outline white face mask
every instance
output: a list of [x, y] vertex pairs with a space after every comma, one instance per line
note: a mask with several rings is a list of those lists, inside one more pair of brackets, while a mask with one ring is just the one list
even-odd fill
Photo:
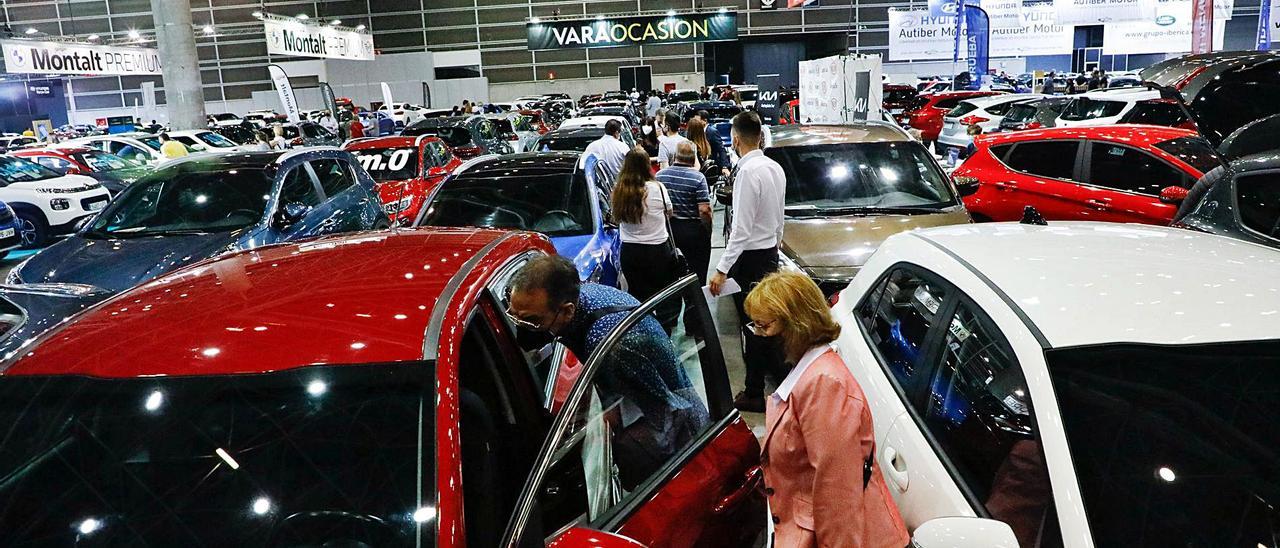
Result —
[[646, 125], [642, 127], [642, 134], [646, 134], [650, 133], [653, 129], [653, 127], [651, 126]]

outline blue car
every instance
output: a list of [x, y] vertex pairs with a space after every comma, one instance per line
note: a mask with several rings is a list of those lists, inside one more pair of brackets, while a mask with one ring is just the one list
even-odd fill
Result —
[[578, 152], [540, 152], [475, 158], [457, 169], [452, 177], [437, 187], [416, 222], [415, 226], [468, 226], [525, 230], [547, 234], [559, 254], [573, 260], [583, 280], [617, 286], [620, 269], [619, 261], [621, 244], [617, 228], [607, 222], [607, 190], [596, 183], [595, 156], [582, 157]]
[[218, 153], [194, 156], [172, 162], [133, 183], [110, 204], [68, 238], [39, 252], [11, 271], [5, 283], [72, 284], [88, 286], [112, 293], [122, 291], [180, 267], [225, 253], [326, 234], [377, 229], [389, 227], [372, 179], [348, 151], [315, 148], [280, 152]]

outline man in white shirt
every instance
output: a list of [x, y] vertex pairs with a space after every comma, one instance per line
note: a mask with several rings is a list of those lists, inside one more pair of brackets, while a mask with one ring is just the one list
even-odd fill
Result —
[[764, 412], [764, 383], [766, 374], [773, 375], [778, 383], [787, 375], [779, 349], [767, 339], [754, 335], [748, 327], [750, 321], [743, 308], [746, 294], [765, 276], [778, 270], [778, 247], [783, 236], [786, 178], [781, 166], [762, 152], [763, 131], [760, 118], [753, 112], [747, 111], [735, 116], [732, 123], [732, 147], [740, 157], [733, 178], [732, 225], [724, 253], [709, 283], [711, 293], [718, 296], [727, 278], [733, 278], [743, 289], [733, 296], [745, 342], [744, 357], [746, 368], [745, 390], [734, 398], [734, 406], [744, 411]]
[[656, 91], [651, 91], [647, 101], [646, 110], [646, 115], [649, 117], [655, 117], [662, 106], [662, 101]]
[[687, 138], [681, 136], [678, 132], [680, 125], [680, 118], [675, 112], [668, 110], [664, 115], [662, 133], [658, 136], [659, 144], [658, 157], [661, 168], [666, 168], [672, 165], [677, 146], [682, 142], [689, 142]]
[[583, 154], [596, 156], [604, 179], [596, 182], [607, 197], [610, 195], [614, 184], [620, 171], [624, 158], [630, 149], [620, 140], [622, 125], [620, 121], [611, 119], [605, 123], [605, 135], [588, 145]]

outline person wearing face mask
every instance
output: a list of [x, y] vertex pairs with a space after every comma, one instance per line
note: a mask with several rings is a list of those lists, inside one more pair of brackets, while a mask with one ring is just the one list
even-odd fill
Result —
[[[610, 426], [613, 455], [622, 486], [628, 490], [633, 489], [704, 430], [709, 424], [709, 413], [677, 358], [676, 349], [653, 315], [648, 315], [625, 333], [593, 379]], [[511, 278], [507, 315], [520, 331], [546, 334], [553, 337], [584, 362], [593, 354], [604, 338], [642, 303], [619, 289], [580, 280], [575, 266], [567, 259], [553, 254], [532, 259]]]
[[864, 392], [833, 345], [842, 328], [833, 319], [821, 291], [807, 275], [784, 271], [766, 276], [746, 298], [745, 308], [752, 321], [748, 327], [759, 335], [779, 339], [790, 370], [769, 399], [761, 461], [775, 532], [774, 545], [790, 547], [853, 546], [868, 548], [898, 548], [909, 545], [910, 537], [875, 459], [874, 423]]
[[[747, 111], [734, 116], [732, 123], [732, 146], [740, 158], [733, 175], [732, 220], [724, 252], [709, 283], [709, 291], [718, 297], [727, 278], [732, 278], [747, 292], [759, 281], [779, 268], [778, 247], [782, 239], [786, 178], [780, 165], [761, 151], [763, 135], [760, 118], [753, 112]], [[745, 389], [735, 397], [734, 404], [741, 411], [764, 412], [765, 375], [781, 378], [780, 363], [775, 346], [744, 329], [748, 322], [743, 305], [744, 294], [740, 292], [733, 295], [743, 332], [744, 346], [743, 355], [746, 368]]]
[[642, 127], [642, 131], [638, 145], [642, 147], [651, 158], [656, 158], [658, 154], [660, 143], [655, 125], [656, 123], [653, 118], [646, 118]]

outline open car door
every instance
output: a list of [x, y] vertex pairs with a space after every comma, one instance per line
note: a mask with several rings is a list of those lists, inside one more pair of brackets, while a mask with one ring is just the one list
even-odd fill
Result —
[[[749, 546], [762, 535], [766, 524], [757, 439], [732, 405], [731, 391], [714, 324], [695, 276], [686, 276], [625, 316], [582, 364], [533, 466], [503, 537], [502, 546], [596, 546], [576, 539], [588, 539], [584, 529], [624, 537], [647, 547]], [[669, 317], [678, 309], [673, 325], [659, 323], [658, 316]]]

